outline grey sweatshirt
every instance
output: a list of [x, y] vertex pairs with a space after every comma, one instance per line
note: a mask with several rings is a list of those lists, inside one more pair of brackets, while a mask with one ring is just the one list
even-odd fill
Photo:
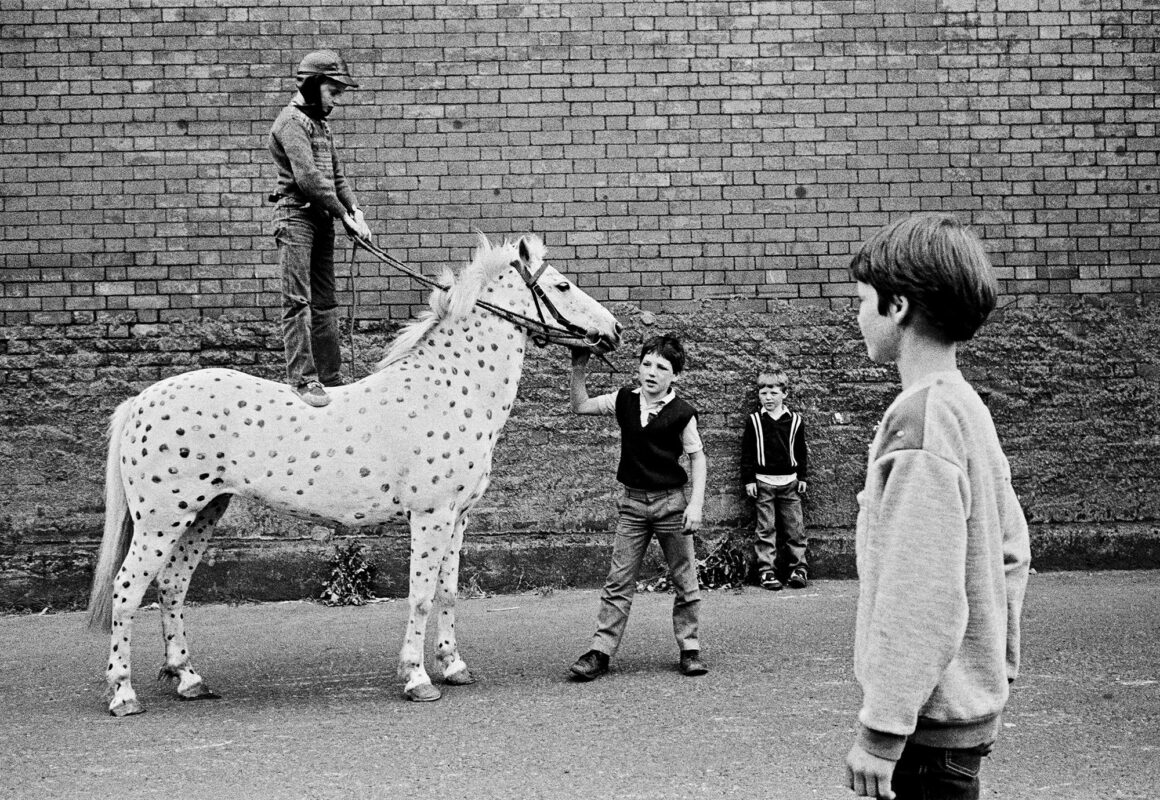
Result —
[[301, 95], [296, 95], [293, 101], [283, 108], [273, 124], [268, 139], [268, 148], [278, 169], [278, 194], [294, 199], [300, 205], [313, 204], [327, 211], [331, 216], [339, 218], [357, 206], [355, 195], [343, 173], [329, 126], [324, 120], [311, 118], [300, 107]]
[[1019, 669], [1020, 617], [1031, 559], [1026, 521], [1011, 484], [1010, 469], [986, 406], [958, 371], [931, 375], [900, 394], [885, 413], [871, 445], [865, 488], [860, 494], [856, 541], [859, 593], [855, 647], [855, 674], [863, 690], [860, 742], [869, 753], [896, 761], [909, 736], [917, 743], [940, 747], [971, 747], [995, 740], [1010, 683]]

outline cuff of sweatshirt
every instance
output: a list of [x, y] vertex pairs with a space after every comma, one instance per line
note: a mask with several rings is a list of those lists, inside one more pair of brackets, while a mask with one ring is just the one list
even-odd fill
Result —
[[880, 758], [895, 761], [899, 760], [907, 740], [906, 736], [886, 733], [869, 728], [863, 725], [859, 725], [858, 740], [859, 745], [867, 752]]

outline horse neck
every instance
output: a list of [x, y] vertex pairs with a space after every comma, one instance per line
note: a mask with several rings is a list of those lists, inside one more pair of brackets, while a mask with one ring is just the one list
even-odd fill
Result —
[[[444, 329], [449, 335], [451, 350], [464, 353], [473, 383], [478, 383], [485, 394], [494, 393], [501, 406], [509, 410], [518, 392], [528, 341], [527, 333], [512, 323], [476, 305], [459, 324], [449, 323], [450, 330]], [[502, 309], [512, 307], [501, 299], [484, 298]], [[507, 417], [506, 413], [500, 417], [500, 426]]]
[[[497, 429], [505, 423], [518, 391], [528, 339], [526, 332], [492, 312], [475, 305], [463, 316], [438, 320], [423, 336], [414, 349], [387, 371], [368, 376], [367, 380], [373, 384], [379, 381], [392, 380], [398, 369], [424, 374], [429, 368], [450, 387], [456, 401], [467, 401], [492, 409]], [[524, 312], [518, 305], [518, 293], [510, 286], [499, 291], [485, 290], [481, 298], [501, 308]], [[471, 398], [461, 393], [465, 387]]]
[[[470, 355], [473, 372], [478, 374], [481, 385], [496, 393], [496, 397], [509, 409], [517, 394], [529, 337], [525, 331], [491, 311], [484, 309], [477, 303], [466, 317], [467, 323], [455, 327], [454, 336]], [[518, 286], [509, 272], [494, 282], [481, 293], [480, 299], [499, 308], [525, 314], [529, 310], [522, 307], [527, 301], [522, 284]], [[480, 360], [486, 365], [479, 367]]]

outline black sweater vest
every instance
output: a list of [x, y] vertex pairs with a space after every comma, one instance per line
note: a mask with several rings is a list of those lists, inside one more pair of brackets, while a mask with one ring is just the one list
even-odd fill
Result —
[[640, 419], [641, 394], [629, 388], [621, 388], [616, 397], [616, 417], [621, 430], [621, 455], [617, 475], [618, 481], [631, 489], [654, 491], [683, 487], [689, 478], [679, 462], [683, 449], [681, 434], [688, 422], [698, 414], [693, 406], [678, 397], [666, 404], [654, 419], [642, 428]]

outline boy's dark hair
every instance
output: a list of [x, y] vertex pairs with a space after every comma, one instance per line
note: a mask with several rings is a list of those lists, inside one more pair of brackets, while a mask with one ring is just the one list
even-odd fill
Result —
[[989, 259], [978, 237], [954, 217], [946, 214], [921, 213], [885, 226], [870, 237], [851, 261], [850, 272], [854, 279], [872, 286], [879, 295], [879, 313], [885, 314], [892, 299], [905, 296], [938, 335], [951, 342], [969, 340], [984, 322], [996, 304], [997, 286]]
[[322, 83], [326, 80], [325, 76], [318, 74], [305, 75], [298, 79], [298, 90], [307, 105], [312, 106], [317, 106], [321, 104], [320, 91]]
[[[789, 378], [784, 368], [777, 364], [769, 364], [760, 369], [755, 382], [758, 389], [767, 384], [771, 384], [780, 388], [787, 390], [789, 386]], [[767, 378], [772, 379], [769, 381], [763, 381], [762, 378]]]
[[646, 339], [642, 345], [638, 360], [643, 360], [646, 355], [653, 353], [666, 359], [670, 364], [675, 375], [681, 373], [685, 367], [686, 356], [683, 346], [678, 338], [671, 334], [663, 334]]

